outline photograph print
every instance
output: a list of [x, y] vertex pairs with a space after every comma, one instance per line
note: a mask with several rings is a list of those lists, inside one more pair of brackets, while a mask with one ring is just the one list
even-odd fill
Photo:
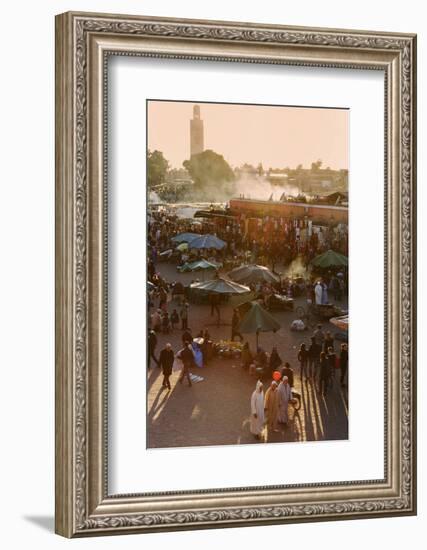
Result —
[[348, 288], [349, 282], [349, 110], [343, 108], [217, 103], [148, 99], [146, 167], [147, 207], [147, 419], [147, 448], [162, 448], [348, 440], [349, 336]]

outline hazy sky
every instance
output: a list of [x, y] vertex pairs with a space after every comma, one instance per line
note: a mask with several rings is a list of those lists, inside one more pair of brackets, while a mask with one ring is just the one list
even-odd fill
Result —
[[[335, 169], [348, 169], [348, 140], [349, 110], [334, 109], [262, 106], [230, 104], [198, 103], [204, 123], [204, 139], [205, 149], [211, 149], [220, 154], [234, 167], [246, 162], [255, 165], [262, 161], [264, 168], [296, 167], [299, 163], [309, 168], [311, 163], [319, 159], [323, 160], [323, 167], [329, 166]], [[190, 157], [190, 121], [195, 103], [160, 101], [148, 101], [148, 149], [161, 151], [174, 168], [182, 167], [182, 162]]]

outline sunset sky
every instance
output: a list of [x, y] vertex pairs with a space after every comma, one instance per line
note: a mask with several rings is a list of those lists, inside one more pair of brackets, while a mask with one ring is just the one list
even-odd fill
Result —
[[255, 165], [262, 161], [264, 168], [293, 168], [300, 164], [308, 168], [312, 162], [322, 159], [324, 168], [328, 166], [334, 169], [348, 169], [349, 147], [348, 139], [349, 127], [349, 111], [344, 109], [333, 109], [203, 103], [158, 101], [150, 100], [148, 104], [148, 150], [161, 150], [173, 168], [182, 168], [182, 162], [190, 157], [190, 121], [195, 103], [200, 106], [201, 118], [204, 122], [204, 139], [205, 149], [211, 149], [222, 155], [233, 168], [246, 162]]

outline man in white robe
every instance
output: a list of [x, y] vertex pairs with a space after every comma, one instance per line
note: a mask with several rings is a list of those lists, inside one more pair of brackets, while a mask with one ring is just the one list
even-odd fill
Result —
[[315, 301], [316, 305], [321, 305], [322, 303], [323, 291], [323, 287], [320, 280], [316, 282], [315, 289]]
[[288, 421], [288, 406], [289, 402], [292, 398], [291, 388], [288, 381], [288, 377], [284, 376], [278, 387], [279, 403], [278, 422], [287, 425]]
[[255, 436], [256, 439], [260, 439], [261, 434], [263, 430], [264, 424], [264, 397], [263, 386], [262, 382], [258, 380], [256, 386], [256, 388], [252, 394], [251, 399], [251, 406], [250, 429], [251, 433]]

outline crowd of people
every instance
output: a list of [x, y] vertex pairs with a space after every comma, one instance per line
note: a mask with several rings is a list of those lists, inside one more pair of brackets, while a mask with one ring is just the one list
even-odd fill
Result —
[[[296, 222], [303, 224], [303, 220], [267, 220], [265, 226], [270, 228], [271, 232], [262, 231], [247, 236], [244, 232], [244, 220], [234, 219], [223, 221], [208, 222], [195, 226], [188, 220], [184, 220], [166, 211], [156, 211], [151, 213], [148, 229], [148, 247], [147, 270], [149, 285], [149, 309], [155, 307], [157, 297], [159, 301], [159, 314], [162, 318], [161, 324], [155, 314], [156, 325], [153, 329], [167, 332], [174, 329], [182, 318], [177, 310], [167, 311], [169, 302], [174, 298], [180, 303], [186, 300], [186, 290], [180, 281], [167, 281], [159, 274], [158, 264], [164, 251], [174, 251], [174, 262], [178, 266], [187, 261], [203, 258], [222, 264], [231, 262], [230, 266], [245, 263], [258, 263], [262, 265], [271, 265], [273, 270], [275, 265], [282, 264], [285, 270], [295, 261], [301, 269], [305, 270], [313, 257], [330, 247], [345, 252], [347, 248], [347, 234], [345, 229], [336, 233], [337, 228], [325, 228], [319, 233], [311, 232], [311, 236], [301, 241], [301, 235], [308, 229], [300, 228]], [[256, 282], [248, 285], [263, 302], [264, 306], [269, 309], [271, 296], [275, 293], [292, 298], [305, 294], [311, 303], [326, 304], [332, 298], [338, 301], [348, 292], [346, 271], [326, 270], [315, 274], [312, 278], [294, 277], [292, 273], [288, 276], [282, 276], [278, 282]], [[178, 234], [186, 232], [214, 233], [227, 244], [222, 250], [205, 250], [179, 251], [171, 239]], [[211, 308], [217, 308], [217, 304], [212, 303]]]
[[[210, 252], [196, 251], [194, 257], [210, 258], [222, 263], [231, 258], [241, 263], [256, 262], [265, 265], [288, 265], [298, 257], [306, 267], [314, 256], [330, 248], [347, 254], [347, 231], [345, 227], [323, 228], [319, 233], [299, 220], [264, 220], [256, 233], [248, 231], [245, 219], [228, 219], [222, 222], [206, 222], [196, 226], [165, 211], [151, 212], [148, 228], [148, 340], [148, 369], [153, 364], [161, 369], [163, 376], [162, 385], [167, 391], [171, 390], [170, 378], [174, 369], [179, 370], [178, 383], [186, 382], [191, 388], [193, 369], [207, 364], [211, 356], [211, 337], [206, 329], [193, 334], [189, 327], [190, 305], [187, 290], [180, 280], [169, 281], [161, 274], [158, 265], [163, 251], [176, 247], [172, 240], [177, 234], [185, 232], [213, 233], [226, 242], [224, 249]], [[258, 380], [250, 401], [250, 430], [256, 439], [261, 439], [265, 424], [268, 431], [278, 431], [279, 424], [288, 425], [288, 407], [293, 398], [294, 372], [289, 362], [282, 360], [277, 347], [273, 347], [270, 354], [259, 346], [254, 353], [239, 331], [240, 315], [236, 308], [231, 317], [231, 341], [238, 339], [242, 342], [241, 359], [242, 367], [257, 375]], [[336, 372], [340, 369], [340, 384], [346, 386], [348, 363], [348, 346], [344, 343], [337, 344], [330, 332], [325, 332], [319, 324], [308, 342], [302, 343], [293, 360], [297, 361], [302, 385], [311, 381], [321, 396], [327, 395]], [[277, 282], [260, 282], [249, 285], [267, 309], [270, 297], [276, 293], [292, 298], [303, 295], [313, 304], [328, 304], [330, 297], [339, 302], [347, 292], [347, 272], [330, 271], [310, 280], [299, 280], [295, 277], [283, 277]], [[176, 350], [169, 341], [158, 351], [158, 335], [171, 335], [177, 331], [181, 332], [182, 345]], [[219, 314], [218, 298], [212, 294], [209, 301], [211, 315]], [[183, 260], [182, 252], [177, 251], [175, 259], [178, 266]], [[269, 380], [265, 394], [262, 380]], [[280, 377], [273, 380], [273, 373], [280, 373]]]
[[[294, 372], [288, 361], [283, 364], [275, 346], [274, 346], [268, 360], [266, 353], [259, 348], [256, 356], [252, 357], [248, 346], [246, 346], [243, 360], [247, 363], [254, 361], [269, 361], [269, 372], [272, 379], [264, 395], [264, 387], [262, 381], [258, 380], [250, 401], [250, 430], [256, 439], [261, 440], [265, 425], [268, 433], [278, 431], [278, 425], [282, 424], [287, 428], [289, 419], [288, 414], [288, 407], [295, 399], [292, 392], [294, 384]], [[334, 339], [330, 332], [324, 332], [319, 324], [312, 337], [309, 348], [305, 343], [301, 344], [297, 357], [301, 384], [311, 380], [321, 395], [326, 396], [331, 383], [336, 377], [335, 372], [339, 368], [341, 386], [345, 388], [348, 371], [348, 343], [340, 343], [339, 354], [335, 352]]]
[[251, 405], [250, 430], [256, 439], [260, 441], [266, 423], [268, 432], [278, 432], [278, 424], [282, 424], [287, 427], [289, 419], [288, 413], [289, 403], [293, 400], [291, 387], [288, 376], [284, 375], [279, 382], [273, 380], [265, 393], [262, 382], [258, 380], [254, 391], [251, 397]]
[[[174, 260], [178, 266], [183, 262], [189, 260], [188, 254], [194, 255], [193, 259], [202, 257], [222, 263], [229, 259], [236, 263], [257, 262], [266, 265], [269, 261], [274, 269], [274, 264], [282, 263], [285, 269], [295, 260], [303, 269], [314, 256], [331, 246], [336, 250], [347, 251], [347, 236], [346, 229], [323, 228], [317, 233], [307, 227], [308, 222], [301, 220], [266, 219], [257, 233], [248, 233], [244, 218], [209, 221], [196, 226], [191, 221], [181, 219], [172, 213], [165, 211], [153, 211], [150, 215], [148, 226], [148, 247], [147, 270], [149, 287], [148, 294], [148, 309], [155, 309], [151, 316], [151, 328], [157, 332], [170, 333], [181, 323], [184, 329], [188, 318], [188, 299], [187, 292], [180, 280], [168, 281], [159, 274], [158, 265], [164, 250], [174, 250]], [[331, 296], [338, 302], [347, 292], [347, 275], [344, 271], [340, 272], [328, 270], [311, 278], [284, 276], [276, 282], [256, 282], [248, 285], [267, 309], [270, 309], [270, 300], [275, 293], [292, 298], [305, 294], [308, 300], [314, 304], [327, 304]], [[181, 232], [212, 232], [225, 241], [226, 245], [223, 250], [199, 250], [187, 252], [176, 251], [176, 244], [171, 239]], [[217, 296], [211, 295], [211, 312], [218, 309]], [[176, 308], [169, 310], [169, 306], [173, 299], [181, 308], [179, 312]]]
[[[255, 389], [251, 397], [250, 412], [250, 431], [259, 441], [266, 424], [268, 432], [277, 432], [279, 423], [287, 427], [289, 421], [288, 412], [289, 403], [293, 403], [294, 371], [289, 362], [283, 362], [275, 346], [269, 355], [262, 348], [258, 348], [256, 354], [252, 354], [247, 341], [242, 348], [241, 367], [249, 369], [262, 366], [267, 367], [257, 381]], [[326, 396], [333, 380], [336, 380], [336, 371], [340, 370], [340, 383], [342, 387], [346, 386], [348, 367], [348, 345], [344, 343], [339, 344], [339, 352], [335, 351], [334, 337], [319, 324], [311, 337], [309, 346], [305, 343], [301, 344], [296, 357], [299, 364], [299, 373], [301, 384], [311, 381], [321, 396]], [[190, 329], [186, 328], [182, 334], [182, 347], [176, 353], [172, 348], [171, 344], [167, 342], [156, 358], [157, 336], [153, 329], [149, 331], [148, 344], [149, 369], [151, 358], [162, 371], [163, 376], [162, 387], [171, 390], [170, 377], [175, 366], [179, 370], [178, 383], [182, 384], [185, 379], [190, 387], [192, 386], [192, 370], [203, 365], [208, 359], [208, 345], [211, 339], [208, 330], [200, 331], [194, 339]], [[262, 379], [272, 380], [265, 393]]]
[[172, 369], [175, 363], [177, 369], [181, 371], [179, 382], [186, 378], [191, 387], [191, 370], [195, 367], [201, 368], [207, 364], [211, 355], [211, 339], [208, 329], [202, 330], [194, 337], [189, 327], [185, 326], [182, 330], [182, 348], [176, 352], [172, 349], [172, 345], [168, 342], [156, 358], [156, 351], [158, 343], [158, 339], [156, 333], [153, 329], [149, 329], [148, 334], [148, 369], [150, 369], [152, 360], [157, 367], [162, 368], [162, 373], [164, 377], [162, 386], [171, 389], [169, 378], [172, 373]]
[[[333, 226], [313, 226], [310, 220], [265, 217], [254, 220], [247, 219], [243, 213], [238, 216], [218, 216], [194, 225], [194, 221], [181, 219], [173, 213], [162, 210], [152, 212], [148, 225], [148, 241], [151, 259], [155, 262], [159, 254], [172, 246], [172, 238], [180, 233], [188, 232], [205, 234], [213, 233], [227, 244], [222, 250], [210, 251], [211, 258], [222, 262], [227, 258], [242, 262], [250, 262], [271, 266], [274, 271], [274, 265], [281, 264], [288, 267], [297, 257], [301, 259], [302, 264], [307, 268], [311, 260], [329, 248], [348, 256], [348, 227], [344, 223]], [[178, 262], [182, 264], [182, 255], [187, 253], [178, 251]], [[200, 257], [200, 251], [193, 251], [194, 258]]]
[[[325, 333], [322, 329], [322, 325], [318, 325], [310, 339], [310, 344], [302, 343], [297, 355], [297, 360], [299, 364], [299, 370], [301, 381], [306, 380], [312, 380], [318, 383], [319, 389], [323, 394], [327, 394], [327, 386], [321, 388], [321, 381], [329, 382], [331, 374], [334, 374], [336, 369], [339, 369], [341, 374], [340, 379], [341, 384], [344, 388], [347, 373], [348, 363], [348, 343], [340, 343], [338, 354], [335, 349], [335, 339], [329, 331]], [[272, 373], [279, 370], [283, 364], [289, 367], [289, 363], [283, 361], [279, 354], [276, 346], [273, 346], [271, 353], [269, 354], [261, 347], [257, 348], [256, 353], [252, 353], [248, 341], [243, 345], [242, 354], [242, 366], [246, 369], [261, 373], [265, 376], [271, 377]]]

